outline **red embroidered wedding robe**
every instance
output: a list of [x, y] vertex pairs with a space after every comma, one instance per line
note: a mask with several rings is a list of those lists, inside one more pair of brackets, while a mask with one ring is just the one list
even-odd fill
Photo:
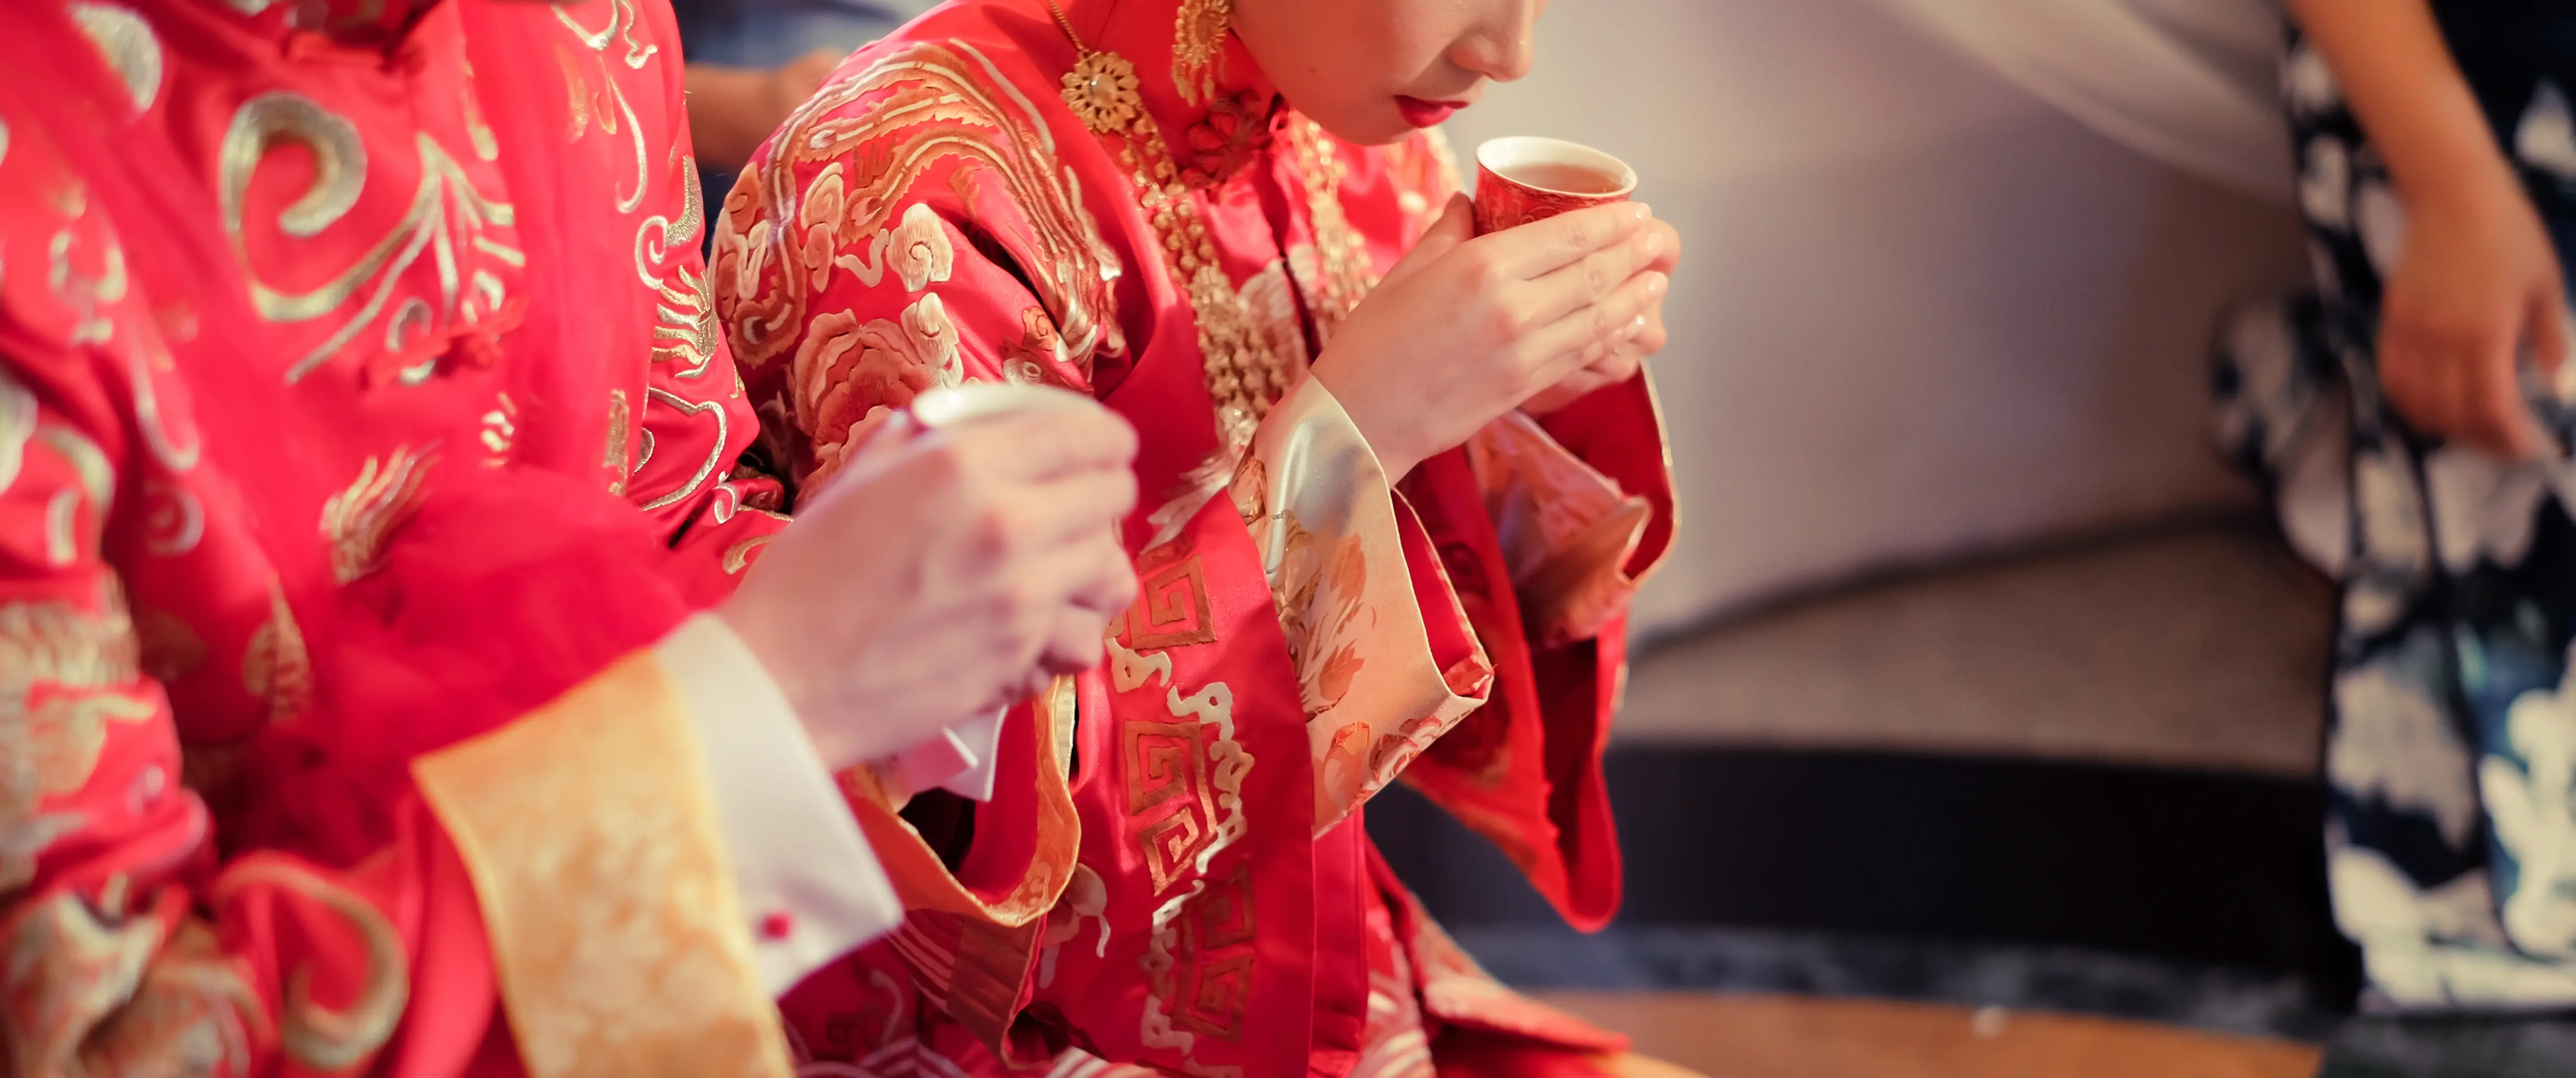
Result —
[[1373, 852], [1359, 818], [1369, 795], [1401, 776], [1498, 843], [1574, 924], [1598, 927], [1618, 903], [1620, 865], [1597, 760], [1624, 667], [1622, 616], [1634, 582], [1665, 550], [1672, 514], [1660, 427], [1643, 377], [1538, 419], [1507, 417], [1392, 487], [1332, 396], [1302, 374], [1310, 357], [1454, 191], [1450, 161], [1430, 136], [1375, 150], [1338, 141], [1286, 107], [1230, 35], [1203, 68], [1175, 57], [1177, 0], [1064, 3], [1086, 46], [1132, 60], [1143, 115], [1069, 105], [1061, 81], [1080, 55], [1040, 0], [965, 0], [859, 52], [775, 135], [724, 202], [712, 266], [720, 313], [776, 463], [806, 486], [824, 482], [871, 429], [927, 388], [978, 379], [1056, 384], [1092, 394], [1137, 426], [1143, 503], [1123, 529], [1144, 594], [1112, 630], [1107, 664], [1015, 715], [1000, 788], [1038, 791], [1041, 827], [1026, 831], [869, 768], [848, 776], [853, 803], [914, 914], [889, 940], [809, 979], [783, 1003], [808, 1074], [985, 1073], [1033, 1065], [1086, 1076], [1108, 1061], [1197, 1075], [1422, 1074], [1439, 1065], [1487, 1073], [1580, 1070], [1622, 1041], [1509, 993], [1449, 945]]
[[786, 1075], [788, 1059], [711, 800], [706, 749], [651, 643], [717, 596], [778, 522], [754, 508], [772, 487], [729, 479], [756, 426], [713, 324], [697, 247], [703, 215], [685, 142], [677, 43], [667, 5], [610, 0], [563, 6], [471, 0], [32, 0], [11, 5], [0, 38], [0, 994], [0, 1075]]

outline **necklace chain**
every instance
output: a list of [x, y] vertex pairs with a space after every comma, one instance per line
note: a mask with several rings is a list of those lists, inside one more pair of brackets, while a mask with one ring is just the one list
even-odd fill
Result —
[[1092, 52], [1083, 42], [1057, 0], [1046, 0], [1047, 6], [1057, 23], [1064, 31], [1079, 54], [1087, 57]]
[[1175, 162], [1158, 126], [1136, 93], [1132, 64], [1115, 53], [1094, 51], [1084, 44], [1057, 0], [1046, 0], [1049, 10], [1077, 51], [1079, 63], [1063, 80], [1065, 99], [1097, 134], [1119, 136], [1119, 156], [1137, 189], [1139, 202], [1159, 237], [1173, 284], [1193, 312], [1202, 358], [1204, 379], [1214, 409], [1220, 452], [1237, 459], [1249, 448], [1255, 428], [1304, 367], [1304, 351], [1265, 331], [1262, 317], [1222, 271], [1214, 239], [1195, 197], [1198, 189], [1215, 179], [1194, 168], [1185, 170]]

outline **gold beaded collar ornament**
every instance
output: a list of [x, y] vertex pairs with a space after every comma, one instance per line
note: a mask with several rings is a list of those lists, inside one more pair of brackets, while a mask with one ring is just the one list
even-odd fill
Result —
[[1104, 135], [1125, 133], [1144, 113], [1133, 63], [1115, 53], [1091, 51], [1082, 41], [1055, 0], [1048, 0], [1049, 10], [1076, 48], [1079, 58], [1074, 69], [1062, 77], [1062, 97], [1092, 132]]
[[[1304, 370], [1302, 349], [1291, 355], [1227, 278], [1192, 194], [1212, 180], [1201, 170], [1177, 166], [1155, 120], [1144, 107], [1133, 64], [1124, 57], [1087, 47], [1056, 0], [1047, 0], [1049, 10], [1077, 50], [1078, 62], [1061, 80], [1063, 98], [1088, 129], [1100, 135], [1124, 135], [1119, 153], [1139, 193], [1139, 203], [1161, 240], [1173, 281], [1195, 314], [1207, 388], [1215, 410], [1218, 439], [1229, 461], [1247, 449], [1262, 417]], [[1213, 54], [1214, 45], [1194, 45], [1185, 39], [1213, 25], [1221, 36], [1230, 4], [1189, 0], [1179, 15], [1183, 58], [1202, 52]]]

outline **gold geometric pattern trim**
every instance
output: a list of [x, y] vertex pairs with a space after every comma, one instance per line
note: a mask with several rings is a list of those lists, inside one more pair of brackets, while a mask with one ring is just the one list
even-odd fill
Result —
[[648, 654], [630, 656], [551, 703], [496, 731], [424, 757], [412, 765], [421, 790], [459, 849], [480, 902], [512, 1031], [532, 1078], [752, 1076], [786, 1078], [791, 1072], [777, 1010], [763, 988], [721, 835], [696, 729], [674, 686]]

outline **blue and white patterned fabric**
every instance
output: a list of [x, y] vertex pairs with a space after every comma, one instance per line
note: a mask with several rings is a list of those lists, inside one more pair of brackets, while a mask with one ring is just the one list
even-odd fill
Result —
[[[2346, 108], [2325, 62], [2292, 35], [2281, 79], [2296, 145], [2300, 200], [2316, 269], [2316, 291], [2240, 316], [2221, 338], [2216, 375], [2220, 436], [2239, 462], [2271, 482], [2293, 542], [2342, 582], [2325, 764], [2330, 880], [2338, 925], [2363, 948], [2367, 1008], [2486, 1011], [2576, 1008], [2576, 690], [2569, 659], [2576, 618], [2576, 461], [2516, 465], [2416, 434], [2380, 397], [2374, 355], [2382, 281], [2402, 240], [2406, 215], [2380, 158]], [[2576, 4], [2464, 0], [2435, 4], [2447, 40], [2548, 227], [2563, 263], [2576, 260], [2576, 135], [2568, 100], [2576, 85]], [[2569, 413], [2535, 388], [2532, 405], [2564, 442], [2571, 430]]]

